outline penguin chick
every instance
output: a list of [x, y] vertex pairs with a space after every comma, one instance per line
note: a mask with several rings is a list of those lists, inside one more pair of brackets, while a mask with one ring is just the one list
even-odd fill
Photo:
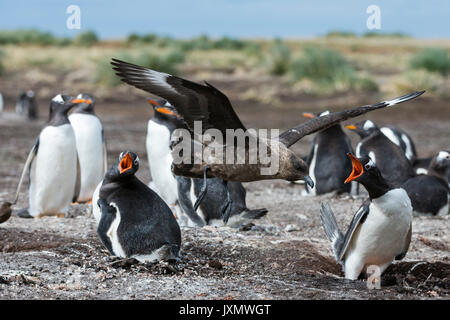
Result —
[[99, 200], [93, 199], [101, 214], [97, 232], [102, 242], [111, 254], [123, 258], [134, 258], [141, 262], [155, 262], [161, 260], [178, 260], [181, 246], [181, 236], [180, 229], [170, 209], [158, 195], [138, 179], [135, 174], [139, 167], [139, 159], [137, 155], [129, 151], [121, 153], [117, 162], [106, 173], [98, 194]]
[[341, 231], [337, 224], [335, 216], [330, 206], [321, 205], [321, 219], [327, 237], [332, 244], [336, 261], [342, 264], [345, 278], [354, 280], [358, 278], [361, 273], [366, 271], [368, 267], [374, 265], [379, 267], [380, 275], [391, 264], [394, 259], [401, 260], [407, 253], [411, 239], [412, 225], [412, 209], [411, 202], [406, 191], [402, 188], [398, 188], [391, 185], [384, 179], [372, 160], [368, 157], [358, 158], [349, 153], [353, 166], [353, 170], [346, 182], [355, 180], [363, 185], [369, 193], [369, 197], [355, 214], [345, 235]]

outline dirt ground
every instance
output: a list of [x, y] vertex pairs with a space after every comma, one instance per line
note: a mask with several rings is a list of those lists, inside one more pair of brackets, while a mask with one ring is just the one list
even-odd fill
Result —
[[[302, 186], [277, 181], [247, 183], [247, 203], [250, 208], [266, 207], [269, 211], [267, 216], [239, 230], [226, 227], [182, 228], [182, 262], [175, 266], [162, 263], [154, 265], [140, 264], [132, 260], [122, 260], [109, 256], [97, 237], [95, 221], [88, 205], [71, 206], [69, 218], [20, 219], [14, 216], [0, 227], [0, 299], [433, 299], [450, 297], [450, 217], [414, 217], [411, 247], [404, 260], [391, 266], [382, 277], [382, 289], [369, 291], [364, 281], [348, 281], [343, 279], [340, 266], [335, 263], [330, 246], [325, 237], [319, 218], [319, 206], [322, 201], [329, 201], [336, 213], [341, 228], [345, 229], [363, 199], [331, 195], [307, 197], [301, 195]], [[111, 98], [97, 101], [97, 111], [103, 122], [108, 143], [109, 165], [113, 162], [121, 151], [132, 150], [142, 159], [138, 177], [147, 183], [150, 177], [145, 148], [146, 125], [153, 112], [136, 90], [128, 95], [114, 94]], [[318, 99], [310, 97], [281, 96], [283, 104], [276, 108], [256, 102], [239, 100], [238, 93], [252, 85], [246, 81], [235, 82], [212, 79], [212, 83], [229, 95], [243, 121], [248, 127], [269, 128], [286, 128], [299, 122], [301, 112], [328, 108], [335, 109], [378, 101], [379, 97], [356, 94]], [[441, 149], [448, 149], [450, 109], [446, 101], [430, 100], [425, 96], [417, 101], [374, 112], [364, 118], [370, 118], [381, 124], [386, 123], [397, 125], [408, 131], [415, 141], [420, 156], [428, 156]], [[48, 96], [40, 99], [40, 119], [30, 123], [11, 113], [17, 89], [10, 86], [10, 93], [4, 90], [7, 111], [0, 115], [0, 202], [12, 199], [28, 152], [47, 117]], [[292, 148], [300, 154], [306, 156], [312, 137], [307, 137]], [[27, 183], [23, 188], [21, 198], [15, 209], [27, 207]], [[350, 136], [355, 144], [356, 137]]]

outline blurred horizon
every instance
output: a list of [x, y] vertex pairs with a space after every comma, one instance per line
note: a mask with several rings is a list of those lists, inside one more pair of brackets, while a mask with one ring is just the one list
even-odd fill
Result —
[[[73, 37], [82, 32], [92, 30], [103, 40], [123, 39], [132, 33], [151, 33], [178, 38], [190, 38], [202, 35], [217, 38], [221, 37], [270, 39], [271, 38], [310, 38], [323, 36], [332, 31], [345, 32], [360, 35], [370, 32], [385, 34], [398, 33], [417, 38], [450, 38], [450, 2], [436, 0], [426, 1], [366, 1], [348, 0], [340, 3], [330, 0], [325, 0], [320, 2], [288, 0], [275, 1], [261, 0], [217, 0], [213, 3], [205, 0], [197, 0], [189, 1], [175, 0], [164, 2], [138, 0], [131, 3], [122, 1], [52, 0], [33, 2], [22, 0], [1, 0], [0, 5], [0, 30], [34, 29], [51, 33], [57, 36]], [[370, 14], [366, 13], [367, 6], [377, 4], [381, 11], [381, 30], [369, 30], [366, 26], [366, 21]], [[71, 30], [66, 27], [66, 21], [70, 14], [65, 13], [69, 5], [78, 5], [81, 10], [81, 30]]]

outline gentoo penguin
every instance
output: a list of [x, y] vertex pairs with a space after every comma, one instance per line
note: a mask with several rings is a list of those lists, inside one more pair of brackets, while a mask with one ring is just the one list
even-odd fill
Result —
[[359, 123], [357, 128], [351, 125], [346, 128], [355, 130], [360, 135], [361, 139], [370, 136], [374, 132], [379, 130], [391, 141], [403, 150], [407, 159], [413, 164], [415, 162], [417, 155], [415, 145], [413, 141], [409, 135], [403, 130], [396, 127], [390, 125], [379, 128], [372, 120], [366, 120]]
[[203, 183], [202, 179], [174, 176], [171, 170], [172, 158], [170, 147], [172, 133], [178, 128], [186, 128], [173, 106], [164, 99], [147, 99], [155, 111], [153, 119], [149, 119], [146, 144], [152, 179], [151, 187], [159, 194], [172, 209], [181, 209], [176, 214], [179, 224], [185, 226], [221, 225], [221, 208], [227, 196], [227, 187], [230, 191], [231, 205], [231, 219], [228, 226], [236, 226], [245, 220], [259, 218], [267, 214], [267, 208], [251, 210], [246, 207], [246, 191], [241, 182], [230, 182], [226, 186], [222, 179], [212, 178], [208, 183], [208, 191], [203, 198], [197, 212], [194, 207], [201, 192]]
[[[194, 142], [200, 143], [200, 148], [194, 148], [177, 163], [173, 162], [172, 170], [176, 175], [194, 178], [202, 178], [206, 170], [208, 178], [216, 177], [228, 181], [246, 182], [271, 179], [283, 179], [289, 181], [304, 180], [308, 183], [313, 183], [308, 174], [308, 166], [302, 159], [288, 148], [306, 135], [319, 131], [349, 118], [355, 117], [374, 110], [392, 106], [415, 98], [421, 95], [424, 91], [416, 92], [391, 100], [334, 113], [321, 117], [311, 119], [282, 133], [277, 137], [259, 136], [249, 133], [235, 112], [227, 96], [209, 83], [201, 84], [116, 59], [112, 59], [113, 68], [122, 81], [150, 93], [168, 100], [182, 118], [188, 129], [195, 134], [197, 124], [201, 123], [201, 131], [194, 138]], [[204, 158], [204, 151], [209, 145], [205, 143], [203, 139], [198, 139], [209, 129], [213, 129], [224, 137], [230, 132], [247, 134], [242, 143], [236, 143], [235, 134], [232, 141], [226, 141], [222, 144], [216, 143], [214, 149], [223, 147], [230, 154], [271, 154], [270, 158], [262, 156], [256, 157], [255, 163], [250, 163], [255, 157], [244, 157], [242, 164], [231, 161], [223, 161], [223, 153], [218, 152]], [[177, 154], [181, 148], [173, 148], [173, 154]], [[192, 139], [183, 142], [191, 145]], [[272, 156], [277, 158], [271, 162]], [[195, 164], [191, 165], [193, 157]]]
[[30, 90], [29, 89], [28, 91], [21, 93], [16, 103], [16, 113], [23, 115], [24, 115], [30, 120], [32, 120], [37, 119], [38, 115], [38, 109], [37, 104], [35, 99], [35, 95], [34, 91]]
[[17, 200], [21, 185], [26, 174], [29, 171], [30, 184], [29, 189], [29, 210], [22, 210], [19, 216], [24, 217], [39, 217], [47, 215], [56, 215], [60, 217], [66, 215], [71, 201], [76, 201], [80, 190], [80, 173], [76, 147], [75, 135], [71, 125], [68, 119], [67, 113], [75, 104], [85, 102], [81, 99], [74, 99], [69, 96], [60, 94], [51, 99], [50, 108], [49, 121], [40, 134], [30, 152], [25, 164], [16, 193], [16, 197], [13, 203], [15, 204]]
[[416, 175], [426, 175], [428, 172], [428, 168], [433, 158], [434, 157], [428, 157], [426, 158], [416, 158], [416, 159], [413, 165], [413, 168]]
[[81, 182], [80, 193], [78, 198], [78, 202], [87, 202], [91, 200], [94, 190], [102, 179], [107, 169], [107, 155], [106, 144], [102, 126], [100, 119], [96, 115], [94, 109], [95, 103], [94, 99], [88, 94], [78, 94], [77, 99], [85, 100], [85, 102], [77, 104], [69, 116], [69, 120], [73, 128], [75, 134], [77, 150], [80, 163], [81, 175]]
[[158, 194], [171, 208], [178, 215], [180, 210], [178, 204], [178, 199], [177, 182], [175, 177], [171, 170], [171, 165], [173, 160], [170, 148], [170, 143], [172, 132], [179, 127], [183, 127], [183, 123], [176, 113], [175, 109], [164, 99], [147, 99], [148, 103], [154, 108], [154, 116], [148, 121], [146, 143], [147, 153], [150, 171], [152, 179], [151, 186]]
[[407, 192], [411, 200], [413, 209], [415, 214], [445, 215], [449, 213], [449, 196], [450, 188], [448, 174], [450, 167], [450, 153], [447, 151], [440, 151], [433, 158], [430, 164], [426, 175], [419, 175], [406, 181], [402, 186]]
[[133, 152], [127, 151], [121, 153], [117, 162], [106, 173], [98, 194], [98, 199], [93, 198], [93, 205], [101, 214], [97, 231], [102, 242], [111, 254], [123, 258], [134, 258], [142, 262], [153, 262], [161, 260], [178, 260], [181, 246], [181, 234], [180, 229], [170, 209], [158, 195], [136, 177], [135, 174], [139, 167], [139, 158]]
[[341, 231], [338, 226], [333, 212], [330, 206], [321, 205], [321, 219], [327, 238], [331, 241], [336, 261], [342, 264], [345, 278], [354, 280], [371, 265], [379, 266], [380, 274], [395, 260], [401, 260], [407, 253], [411, 239], [412, 225], [412, 209], [411, 202], [406, 191], [402, 188], [396, 188], [384, 179], [374, 162], [368, 157], [357, 158], [351, 154], [348, 154], [353, 163], [353, 169], [346, 182], [354, 180], [362, 184], [369, 193], [369, 198], [363, 204], [354, 216], [345, 235]]
[[384, 177], [392, 183], [400, 184], [404, 182], [408, 179], [414, 176], [414, 171], [410, 161], [406, 158], [405, 154], [401, 148], [395, 144], [375, 126], [370, 121], [363, 121], [355, 124], [346, 126], [346, 128], [356, 132], [362, 139], [357, 145], [356, 150], [356, 156], [359, 157], [368, 156], [376, 163], [377, 167], [381, 172]]
[[[344, 182], [352, 170], [352, 164], [350, 160], [345, 154], [353, 152], [350, 140], [342, 129], [339, 123], [317, 133], [314, 137], [309, 155], [306, 161], [309, 167], [309, 175], [314, 183], [314, 187], [310, 187], [305, 183], [305, 187], [307, 194], [313, 195], [317, 195], [335, 191], [342, 193], [346, 192], [350, 193], [351, 189], [351, 184], [345, 184]], [[310, 118], [321, 117], [329, 114], [329, 111], [315, 113], [303, 113], [303, 117]]]

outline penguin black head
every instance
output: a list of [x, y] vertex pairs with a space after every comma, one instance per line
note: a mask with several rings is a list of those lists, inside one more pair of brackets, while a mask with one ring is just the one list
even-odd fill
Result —
[[121, 178], [125, 177], [132, 176], [138, 171], [139, 167], [139, 157], [134, 153], [130, 151], [125, 151], [120, 154], [115, 166], [111, 169], [113, 170], [112, 174], [116, 176]]
[[67, 114], [70, 109], [75, 105], [80, 102], [79, 100], [75, 99], [73, 99], [73, 97], [66, 95], [58, 94], [51, 100], [50, 105], [49, 116], [49, 120], [50, 122], [54, 122], [56, 118], [67, 118]]
[[345, 181], [346, 184], [354, 180], [360, 183], [365, 187], [368, 192], [371, 199], [377, 198], [382, 195], [386, 193], [390, 188], [386, 180], [382, 176], [380, 171], [370, 157], [366, 156], [359, 158], [355, 157], [352, 153], [347, 153], [348, 157], [351, 159], [353, 167], [352, 171], [350, 175]]
[[445, 180], [449, 178], [450, 170], [450, 152], [448, 151], [442, 150], [437, 153], [433, 158], [430, 163], [428, 170], [428, 172], [437, 176], [441, 177]]
[[353, 125], [347, 125], [346, 128], [350, 130], [355, 131], [361, 138], [362, 139], [369, 136], [375, 132], [379, 131], [379, 129], [373, 121], [369, 120], [365, 120], [357, 123]]
[[311, 119], [318, 117], [323, 116], [330, 114], [331, 113], [327, 110], [319, 112], [311, 113], [313, 112], [303, 112], [303, 117]]
[[94, 110], [95, 102], [94, 98], [91, 95], [83, 93], [81, 93], [77, 95], [76, 99], [83, 100], [85, 102], [81, 102], [76, 105], [76, 107], [73, 112], [76, 113], [83, 113], [94, 114]]
[[167, 100], [159, 98], [155, 99], [148, 98], [147, 102], [151, 104], [154, 109], [155, 113], [155, 117], [172, 118], [172, 119], [179, 118], [179, 115], [176, 110]]

